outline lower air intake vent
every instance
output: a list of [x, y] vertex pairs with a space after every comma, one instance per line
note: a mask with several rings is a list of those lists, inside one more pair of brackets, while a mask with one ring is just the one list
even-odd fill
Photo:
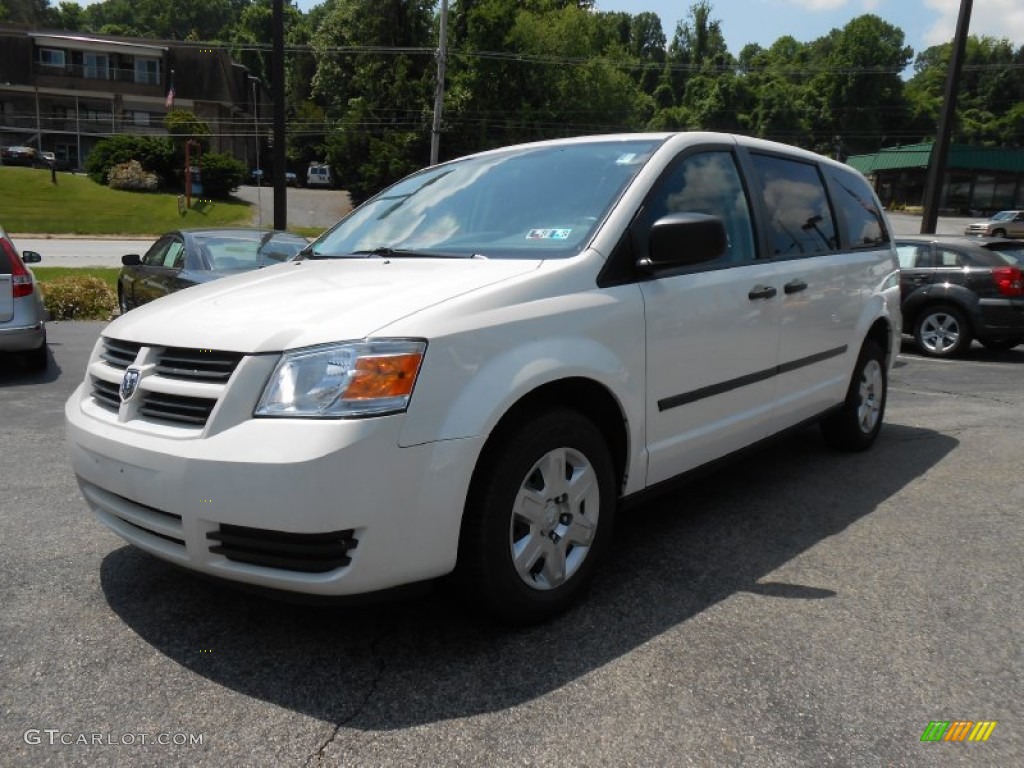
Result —
[[277, 569], [313, 573], [323, 573], [347, 566], [352, 561], [348, 553], [358, 545], [353, 529], [313, 534], [284, 532], [223, 524], [218, 530], [207, 533], [207, 538], [218, 543], [210, 546], [210, 552], [220, 554], [233, 561]]

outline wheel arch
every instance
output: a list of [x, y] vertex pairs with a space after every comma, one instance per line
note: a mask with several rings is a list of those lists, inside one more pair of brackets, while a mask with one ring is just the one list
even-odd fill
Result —
[[951, 285], [941, 287], [937, 286], [926, 292], [910, 297], [903, 307], [903, 331], [912, 334], [922, 313], [938, 306], [950, 306], [964, 313], [968, 321], [972, 326], [976, 325], [977, 306], [978, 298], [973, 292], [959, 286]]
[[613, 461], [616, 484], [621, 493], [624, 486], [627, 471], [630, 443], [627, 417], [620, 403], [604, 385], [592, 379], [575, 376], [547, 382], [526, 393], [513, 403], [498, 420], [484, 444], [473, 472], [470, 487], [476, 482], [479, 474], [491, 459], [497, 447], [508, 431], [534, 414], [561, 407], [577, 411], [590, 420], [604, 437]]
[[874, 322], [869, 329], [862, 342], [861, 347], [869, 340], [877, 343], [886, 354], [887, 370], [892, 360], [899, 351], [898, 349], [894, 349], [892, 328], [889, 318], [885, 317], [879, 317]]

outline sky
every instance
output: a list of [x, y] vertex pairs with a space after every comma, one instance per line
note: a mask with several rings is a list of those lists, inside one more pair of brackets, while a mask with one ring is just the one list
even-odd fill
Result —
[[[746, 43], [757, 43], [766, 48], [781, 36], [789, 35], [802, 42], [809, 42], [825, 35], [833, 28], [840, 28], [857, 16], [868, 13], [874, 14], [903, 30], [906, 43], [918, 53], [931, 46], [951, 40], [954, 34], [961, 0], [711, 0], [712, 16], [720, 21], [730, 51], [737, 55]], [[1020, 0], [979, 0], [973, 3], [969, 33], [1009, 39], [1017, 48], [1024, 44], [1024, 3]], [[635, 14], [644, 11], [653, 11], [659, 15], [667, 38], [671, 40], [677, 21], [686, 17], [693, 0], [597, 0], [597, 9], [606, 11], [619, 10]]]
[[[749, 42], [768, 47], [781, 36], [790, 35], [802, 42], [809, 42], [827, 34], [832, 28], [841, 28], [854, 17], [871, 12], [903, 30], [906, 42], [917, 53], [933, 45], [952, 40], [961, 0], [711, 0], [714, 18], [719, 19], [730, 51], [736, 55]], [[969, 33], [1009, 39], [1016, 48], [1024, 44], [1024, 2], [1020, 0], [980, 0], [973, 4]], [[693, 0], [597, 0], [597, 10], [624, 11], [634, 14], [651, 10], [659, 15], [667, 39], [671, 39], [678, 21], [685, 18]], [[323, 0], [297, 0], [297, 5], [305, 11], [319, 4]], [[77, 0], [83, 6], [99, 0]]]

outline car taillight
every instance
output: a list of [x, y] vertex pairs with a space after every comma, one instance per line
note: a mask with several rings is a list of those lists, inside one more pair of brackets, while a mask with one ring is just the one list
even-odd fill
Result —
[[1024, 273], [1020, 268], [1014, 267], [1002, 267], [994, 269], [992, 274], [997, 290], [1001, 295], [1012, 297], [1024, 296]]
[[0, 238], [0, 247], [5, 251], [9, 258], [11, 266], [13, 298], [19, 298], [31, 295], [34, 289], [33, 279], [21, 260], [13, 246], [8, 240]]

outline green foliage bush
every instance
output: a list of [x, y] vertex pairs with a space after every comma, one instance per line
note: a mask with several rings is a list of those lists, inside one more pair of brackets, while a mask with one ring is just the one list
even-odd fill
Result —
[[206, 153], [201, 156], [199, 164], [201, 171], [203, 190], [201, 197], [216, 199], [227, 199], [242, 183], [246, 176], [246, 165], [227, 154], [217, 153]]
[[111, 188], [134, 191], [155, 191], [159, 186], [159, 180], [156, 174], [146, 171], [137, 160], [132, 160], [116, 165], [108, 171], [108, 184]]
[[75, 320], [108, 319], [116, 307], [116, 294], [102, 279], [92, 276], [84, 275], [61, 277], [41, 285], [44, 303], [52, 320]]
[[163, 138], [122, 134], [109, 137], [98, 142], [85, 159], [84, 167], [90, 178], [98, 184], [107, 184], [109, 171], [115, 166], [137, 160], [144, 170], [155, 174], [162, 183], [174, 178], [175, 158], [173, 145], [169, 139]]

